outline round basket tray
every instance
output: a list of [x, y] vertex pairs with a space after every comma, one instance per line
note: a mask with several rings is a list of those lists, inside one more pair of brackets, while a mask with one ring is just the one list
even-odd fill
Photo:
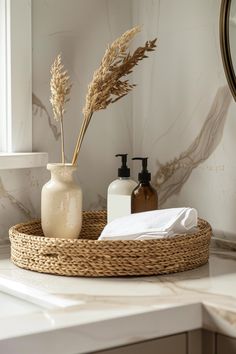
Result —
[[208, 261], [209, 255], [209, 245], [212, 232], [211, 227], [205, 220], [198, 219], [198, 232], [190, 235], [182, 235], [172, 238], [152, 240], [129, 240], [99, 241], [97, 240], [106, 223], [106, 211], [92, 211], [83, 213], [83, 224], [81, 233], [78, 239], [47, 238], [43, 235], [40, 220], [30, 222], [16, 225], [9, 230], [11, 245], [11, 258], [14, 264], [22, 268], [44, 273], [46, 273], [69, 276], [87, 276], [91, 277], [110, 276], [127, 276], [150, 275], [165, 274], [189, 270], [204, 264]]

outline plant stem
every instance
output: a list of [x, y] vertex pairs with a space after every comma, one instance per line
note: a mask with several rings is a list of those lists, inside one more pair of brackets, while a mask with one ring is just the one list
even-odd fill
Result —
[[72, 165], [75, 165], [77, 162], [78, 157], [81, 147], [85, 134], [85, 133], [87, 129], [93, 114], [93, 111], [86, 116], [84, 116], [83, 122], [80, 130], [76, 145], [74, 152], [72, 161]]
[[61, 154], [62, 164], [65, 164], [65, 157], [64, 142], [64, 129], [63, 122], [63, 118], [62, 114], [60, 118], [60, 122], [61, 138]]

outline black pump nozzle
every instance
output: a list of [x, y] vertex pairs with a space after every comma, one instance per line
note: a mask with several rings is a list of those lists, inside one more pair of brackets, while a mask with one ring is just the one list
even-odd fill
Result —
[[128, 177], [126, 178], [130, 177], [130, 170], [127, 166], [127, 155], [129, 154], [117, 154], [114, 156], [119, 157], [121, 157], [122, 165], [118, 170], [118, 177]]
[[151, 179], [151, 174], [152, 173], [148, 172], [147, 167], [147, 163], [148, 157], [134, 157], [136, 158], [132, 158], [132, 160], [141, 160], [142, 162], [142, 171], [138, 174], [138, 178], [139, 182], [144, 183], [148, 183]]

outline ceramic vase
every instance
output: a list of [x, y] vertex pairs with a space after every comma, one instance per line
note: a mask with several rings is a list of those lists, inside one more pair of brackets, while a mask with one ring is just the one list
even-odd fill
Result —
[[45, 237], [66, 238], [74, 239], [79, 237], [82, 225], [82, 192], [78, 182], [75, 181], [74, 174], [78, 167], [71, 164], [50, 164], [47, 165], [47, 169], [51, 172], [51, 179], [42, 187], [41, 202], [41, 211], [42, 227]]

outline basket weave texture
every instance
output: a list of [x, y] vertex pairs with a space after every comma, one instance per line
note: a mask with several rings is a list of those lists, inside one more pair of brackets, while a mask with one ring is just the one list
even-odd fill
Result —
[[83, 213], [83, 224], [81, 233], [78, 239], [71, 239], [49, 238], [45, 237], [42, 230], [40, 220], [30, 222], [16, 225], [9, 230], [9, 234], [11, 243], [11, 258], [14, 264], [22, 268], [44, 273], [46, 273], [69, 276], [87, 276], [91, 277], [110, 276], [126, 276], [149, 275], [165, 274], [189, 270], [207, 263], [209, 256], [209, 244], [212, 233], [211, 226], [203, 219], [198, 219], [198, 232], [190, 235], [182, 235], [171, 238], [152, 240], [129, 240], [99, 241], [97, 240], [106, 223], [106, 211], [91, 211]]

